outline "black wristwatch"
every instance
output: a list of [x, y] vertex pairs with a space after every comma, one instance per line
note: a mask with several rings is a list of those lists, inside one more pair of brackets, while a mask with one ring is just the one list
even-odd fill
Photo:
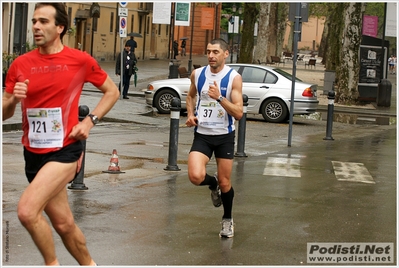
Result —
[[94, 125], [96, 125], [99, 121], [98, 117], [95, 115], [91, 114], [87, 115], [90, 117], [93, 124]]
[[219, 98], [215, 101], [220, 102], [225, 98], [223, 96], [219, 96]]

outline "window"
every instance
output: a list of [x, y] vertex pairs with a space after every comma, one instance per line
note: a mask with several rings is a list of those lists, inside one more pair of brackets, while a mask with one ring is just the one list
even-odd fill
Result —
[[110, 33], [113, 33], [113, 29], [114, 17], [114, 12], [111, 12], [110, 19]]
[[[276, 68], [275, 70], [274, 68], [274, 71], [285, 77], [291, 81], [292, 81], [293, 78], [292, 75], [280, 69]], [[303, 81], [298, 78], [296, 78], [295, 81], [301, 82]]]
[[149, 28], [150, 30], [150, 19], [147, 15], [147, 21], [146, 30], [146, 34], [149, 34], [150, 32]]
[[240, 66], [234, 65], [230, 66], [230, 67], [239, 73]]
[[68, 16], [69, 28], [72, 28], [72, 24], [71, 26], [72, 20], [72, 7], [68, 7]]
[[161, 32], [162, 26], [161, 28], [162, 24], [158, 24], [158, 35], [161, 36]]
[[143, 16], [140, 16], [139, 19], [139, 33], [142, 34], [143, 33], [143, 29], [141, 28], [143, 28], [142, 24], [143, 18]]
[[266, 83], [273, 84], [277, 82], [277, 77], [273, 74], [269, 72], [266, 72], [265, 84]]
[[243, 69], [242, 76], [243, 82], [256, 83], [263, 83], [266, 75], [266, 71], [258, 68], [246, 67]]
[[134, 32], [134, 15], [132, 15], [131, 18], [131, 27], [129, 28], [131, 28], [130, 32]]

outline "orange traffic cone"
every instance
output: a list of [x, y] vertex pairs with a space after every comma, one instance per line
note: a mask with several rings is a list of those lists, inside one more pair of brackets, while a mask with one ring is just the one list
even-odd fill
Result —
[[120, 171], [119, 162], [119, 161], [116, 149], [113, 149], [112, 156], [110, 161], [110, 165], [108, 169], [108, 171]]
[[107, 171], [102, 171], [105, 173], [125, 173], [120, 171], [119, 161], [116, 149], [113, 149], [112, 155], [110, 160], [110, 164]]

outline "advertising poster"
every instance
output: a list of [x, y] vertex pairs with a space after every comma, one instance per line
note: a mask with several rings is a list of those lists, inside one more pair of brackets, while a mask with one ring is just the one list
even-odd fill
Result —
[[385, 36], [397, 37], [397, 3], [395, 2], [388, 2], [387, 5], [387, 10], [385, 28]]
[[156, 24], [170, 24], [171, 4], [171, 2], [154, 2], [153, 9], [153, 23]]
[[379, 83], [381, 78], [381, 73], [383, 69], [382, 63], [384, 59], [384, 55], [381, 47], [369, 46], [360, 46], [360, 64], [359, 83]]
[[362, 33], [364, 35], [375, 37], [377, 37], [378, 29], [378, 17], [376, 16], [366, 16], [366, 14], [363, 18], [363, 22]]
[[201, 29], [213, 30], [214, 26], [215, 9], [213, 8], [207, 8], [203, 7], [201, 11]]
[[190, 20], [189, 22], [190, 16], [190, 3], [176, 2], [175, 7], [175, 26], [190, 26]]

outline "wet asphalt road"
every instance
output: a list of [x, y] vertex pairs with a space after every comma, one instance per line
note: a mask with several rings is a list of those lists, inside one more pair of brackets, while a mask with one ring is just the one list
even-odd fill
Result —
[[[185, 117], [181, 116], [177, 160], [179, 171], [165, 170], [168, 162], [169, 121], [168, 116], [158, 116], [148, 117], [137, 115], [134, 120], [148, 123], [129, 123], [103, 122], [94, 128], [87, 145], [84, 183], [90, 188], [86, 191], [68, 190], [71, 206], [77, 223], [86, 236], [88, 247], [95, 261], [102, 266], [169, 265], [307, 265], [306, 245], [310, 242], [390, 242], [396, 244], [397, 209], [396, 204], [396, 125], [352, 124], [334, 123], [333, 141], [322, 140], [325, 136], [325, 122], [300, 118], [294, 119], [292, 147], [287, 146], [288, 124], [274, 124], [266, 123], [258, 117], [248, 117], [245, 150], [247, 157], [235, 157], [232, 180], [235, 191], [233, 214], [235, 222], [235, 236], [231, 239], [220, 239], [218, 235], [223, 208], [213, 208], [207, 187], [195, 187], [188, 181], [186, 164], [188, 151], [192, 140], [192, 130], [184, 126]], [[42, 259], [26, 231], [17, 220], [16, 208], [19, 197], [26, 185], [23, 169], [22, 151], [19, 132], [10, 132], [3, 135], [3, 265], [42, 265]], [[335, 162], [356, 163], [364, 166], [372, 181], [340, 181]], [[68, 254], [58, 236], [54, 235], [57, 251], [61, 265], [77, 265], [76, 261]], [[108, 174], [101, 171], [107, 170], [113, 148], [118, 150], [119, 161], [123, 174]], [[211, 175], [217, 169], [213, 158], [207, 169]], [[350, 170], [356, 179], [363, 175]]]
[[[337, 121], [350, 123], [333, 122], [332, 141], [323, 140], [326, 136], [325, 112], [317, 113], [309, 117], [294, 117], [291, 147], [287, 146], [288, 124], [272, 124], [264, 122], [260, 116], [248, 116], [245, 145], [245, 157], [235, 157], [232, 180], [235, 191], [233, 215], [236, 224], [234, 239], [220, 239], [218, 235], [223, 208], [213, 208], [207, 187], [194, 187], [187, 179], [187, 158], [193, 135], [192, 130], [184, 126], [184, 114], [180, 119], [177, 164], [179, 171], [167, 170], [169, 146], [169, 116], [149, 112], [139, 91], [147, 85], [146, 75], [154, 75], [142, 63], [139, 74], [142, 79], [128, 101], [120, 100], [104, 120], [93, 129], [87, 142], [84, 183], [89, 189], [85, 191], [68, 190], [71, 206], [77, 223], [86, 236], [88, 247], [95, 261], [102, 266], [177, 265], [290, 265], [297, 266], [311, 265], [307, 260], [307, 243], [314, 242], [358, 243], [385, 242], [394, 243], [396, 254], [397, 199], [396, 118], [383, 116], [368, 117], [360, 114], [335, 114]], [[3, 132], [2, 161], [3, 198], [2, 231], [2, 266], [42, 265], [43, 261], [29, 235], [17, 219], [16, 209], [19, 198], [27, 184], [20, 142], [21, 131]], [[54, 234], [58, 258], [63, 266], [78, 264], [67, 252], [58, 236]], [[108, 169], [112, 150], [117, 148], [122, 174], [102, 173]], [[85, 91], [80, 104], [86, 104], [92, 109], [99, 99], [94, 93]], [[375, 112], [396, 111], [396, 87], [395, 83], [391, 108], [380, 108]], [[165, 69], [163, 61], [153, 65], [145, 62], [154, 74]], [[209, 174], [215, 173], [216, 166], [213, 158], [208, 167]], [[17, 115], [11, 123], [21, 122]], [[391, 124], [380, 126], [379, 121]], [[351, 167], [342, 175], [345, 166]], [[319, 72], [312, 72], [308, 76], [315, 76]]]

